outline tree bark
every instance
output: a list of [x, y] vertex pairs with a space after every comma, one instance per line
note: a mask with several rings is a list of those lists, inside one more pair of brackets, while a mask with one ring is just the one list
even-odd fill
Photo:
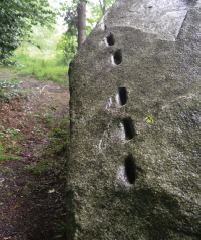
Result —
[[79, 50], [86, 38], [86, 1], [84, 0], [79, 0], [78, 3], [77, 7], [78, 17], [78, 50]]
[[105, 14], [106, 4], [106, 0], [103, 0], [103, 1], [103, 5], [101, 0], [100, 0], [99, 1], [100, 5], [103, 15]]
[[106, 2], [106, 0], [103, 0], [103, 16], [105, 14]]

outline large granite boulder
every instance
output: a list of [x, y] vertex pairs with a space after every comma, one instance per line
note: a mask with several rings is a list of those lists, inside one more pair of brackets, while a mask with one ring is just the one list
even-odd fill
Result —
[[70, 82], [70, 93], [71, 139], [69, 155], [67, 163], [67, 232], [68, 240], [166, 240], [184, 240], [199, 239], [198, 208], [198, 76], [198, 1], [182, 0], [117, 0], [97, 25], [71, 63], [69, 68]]

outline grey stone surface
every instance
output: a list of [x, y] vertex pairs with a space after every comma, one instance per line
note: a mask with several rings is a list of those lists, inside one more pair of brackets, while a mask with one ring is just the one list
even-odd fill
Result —
[[[70, 149], [67, 164], [67, 230], [68, 240], [124, 240], [174, 240], [179, 239], [184, 240], [199, 239], [198, 210], [198, 74], [198, 1], [178, 0], [173, 1], [157, 0], [118, 0], [97, 25], [71, 63], [69, 71], [70, 77], [70, 92], [71, 138]], [[144, 119], [149, 116], [153, 118], [153, 122]]]

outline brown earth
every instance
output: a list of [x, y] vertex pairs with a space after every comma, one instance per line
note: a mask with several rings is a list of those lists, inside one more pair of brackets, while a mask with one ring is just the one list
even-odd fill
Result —
[[[40, 81], [28, 76], [14, 76], [4, 69], [0, 67], [0, 79], [6, 79], [13, 77], [20, 80], [20, 84], [23, 90], [27, 92], [28, 97], [17, 97], [11, 100], [7, 100], [0, 105], [0, 127], [7, 129], [19, 129], [18, 137], [10, 135], [5, 132], [4, 138], [0, 138], [0, 144], [6, 148], [7, 155], [11, 153], [20, 158], [20, 160], [8, 160], [0, 162], [0, 240], [12, 239], [27, 240], [37, 240], [66, 239], [65, 226], [65, 180], [66, 170], [65, 166], [66, 160], [66, 145], [59, 145], [66, 136], [54, 131], [58, 125], [60, 130], [64, 130], [64, 134], [69, 131], [69, 120], [66, 120], [69, 112], [69, 107], [68, 103], [70, 98], [68, 85], [61, 86], [50, 81]], [[57, 151], [57, 144], [59, 150]]]

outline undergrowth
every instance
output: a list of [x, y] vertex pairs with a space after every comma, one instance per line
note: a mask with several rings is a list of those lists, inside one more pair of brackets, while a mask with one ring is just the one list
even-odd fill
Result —
[[16, 143], [19, 142], [23, 142], [24, 140], [24, 136], [21, 136], [19, 133], [20, 130], [18, 129], [7, 129], [3, 126], [0, 126], [0, 162], [8, 160], [20, 160], [21, 158], [17, 156], [20, 153], [21, 149], [20, 147], [16, 146]]
[[[36, 26], [32, 29], [34, 29], [34, 34], [32, 34], [32, 39], [35, 44], [25, 41], [23, 42], [21, 46], [17, 48], [14, 53], [15, 57], [10, 59], [14, 64], [9, 67], [14, 70], [19, 74], [30, 75], [40, 80], [51, 80], [60, 84], [66, 84], [68, 81], [68, 63], [66, 63], [65, 58], [62, 51], [58, 49], [58, 43], [61, 36], [56, 29], [53, 32], [44, 27], [40, 26]], [[39, 48], [35, 46], [40, 46]]]
[[[11, 153], [7, 154], [5, 152], [5, 150], [3, 146], [2, 145], [1, 143], [0, 145], [0, 163], [8, 160], [20, 160], [20, 159], [17, 155], [9, 154]], [[1, 140], [1, 136], [0, 138]]]
[[7, 103], [11, 100], [16, 98], [21, 99], [27, 98], [28, 97], [27, 92], [23, 91], [18, 83], [19, 82], [18, 80], [4, 79], [5, 80], [0, 80], [0, 102], [3, 103], [1, 102]]
[[[21, 45], [14, 52], [14, 57], [10, 58], [8, 66], [6, 66], [8, 70], [14, 71], [17, 75], [21, 74], [26, 75], [30, 75], [40, 80], [51, 80], [60, 84], [64, 84], [68, 83], [68, 67], [69, 61], [66, 61], [66, 57], [64, 56], [63, 52], [59, 46], [60, 40], [62, 35], [58, 30], [58, 25], [54, 30], [50, 30], [43, 26], [38, 25], [33, 27], [33, 33], [30, 35], [31, 41], [24, 39]], [[0, 68], [4, 68], [5, 66], [0, 66]]]
[[[20, 48], [16, 51], [17, 57], [12, 61], [17, 61], [21, 63], [20, 65], [14, 65], [9, 68], [13, 69], [18, 72], [18, 74], [30, 75], [40, 80], [51, 80], [60, 84], [64, 84], [68, 82], [67, 74], [68, 70], [68, 68], [62, 61], [62, 54], [57, 54], [57, 55], [49, 53], [46, 52], [47, 56], [46, 57], [45, 53], [40, 50], [36, 49], [36, 51], [39, 51], [37, 56], [31, 56], [28, 50], [26, 51], [28, 52], [20, 52]], [[27, 49], [31, 48], [35, 48], [31, 46]], [[33, 50], [35, 49], [31, 50], [29, 51], [35, 51]]]
[[70, 132], [67, 128], [68, 123], [70, 118], [69, 119], [69, 115], [63, 117], [59, 124], [55, 124], [55, 117], [50, 114], [46, 114], [42, 119], [43, 121], [49, 125], [49, 132], [46, 134], [41, 130], [39, 125], [37, 125], [37, 130], [39, 135], [42, 135], [47, 137], [49, 141], [49, 143], [43, 151], [42, 155], [43, 159], [39, 161], [36, 165], [27, 167], [27, 170], [32, 172], [34, 174], [44, 174], [48, 172], [48, 171], [52, 171], [55, 176], [60, 178], [61, 179], [66, 176], [62, 176], [62, 170], [65, 170], [66, 157], [66, 153], [67, 147], [70, 141]]

